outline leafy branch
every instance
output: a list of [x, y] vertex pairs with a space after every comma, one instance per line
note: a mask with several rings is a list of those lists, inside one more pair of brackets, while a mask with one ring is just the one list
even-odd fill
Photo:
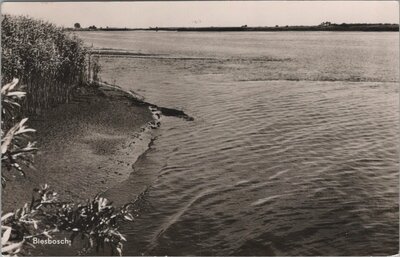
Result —
[[133, 221], [134, 219], [132, 212], [133, 203], [127, 204], [117, 209], [106, 199], [97, 195], [91, 200], [87, 200], [85, 204], [65, 203], [60, 201], [56, 192], [52, 191], [48, 185], [44, 185], [39, 189], [35, 189], [30, 204], [26, 203], [23, 207], [13, 212], [8, 213], [2, 216], [1, 220], [2, 236], [2, 256], [7, 255], [12, 256], [21, 252], [24, 245], [29, 245], [35, 247], [32, 240], [35, 238], [47, 238], [51, 239], [55, 233], [60, 231], [69, 232], [71, 242], [80, 237], [87, 242], [84, 248], [80, 250], [80, 253], [87, 253], [94, 249], [98, 251], [108, 245], [114, 253], [122, 254], [123, 242], [127, 240], [119, 231], [118, 224], [122, 221]]

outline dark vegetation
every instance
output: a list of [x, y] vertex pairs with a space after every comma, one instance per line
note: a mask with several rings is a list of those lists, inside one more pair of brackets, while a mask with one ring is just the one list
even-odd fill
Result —
[[315, 26], [286, 26], [264, 27], [249, 27], [245, 26], [237, 27], [214, 27], [192, 28], [177, 28], [176, 31], [217, 31], [278, 31], [399, 31], [399, 24], [347, 24], [343, 23], [341, 24], [331, 24]]
[[[90, 58], [90, 50], [84, 46], [81, 40], [50, 23], [21, 16], [17, 17], [5, 15], [2, 21], [2, 76], [1, 99], [2, 108], [1, 119], [1, 180], [3, 189], [7, 183], [7, 176], [25, 176], [25, 168], [33, 165], [32, 158], [37, 150], [36, 144], [31, 139], [32, 133], [36, 131], [28, 127], [26, 116], [35, 114], [52, 106], [68, 102], [75, 87], [88, 85], [95, 79], [100, 68], [95, 59]], [[121, 254], [123, 245], [126, 240], [119, 231], [119, 224], [123, 221], [133, 221], [134, 202], [126, 204], [120, 208], [114, 208], [108, 200], [98, 195], [81, 203], [64, 202], [60, 199], [57, 193], [52, 191], [48, 185], [39, 186], [33, 193], [31, 202], [1, 215], [2, 251], [2, 256], [14, 256], [18, 254], [29, 254], [33, 238], [51, 238], [57, 233], [61, 231], [69, 234], [71, 240], [79, 238], [85, 242], [85, 246], [79, 253], [86, 253], [94, 249], [100, 249], [107, 245], [112, 252]]]
[[[103, 28], [97, 28], [94, 25], [87, 28], [79, 28], [79, 30], [84, 31], [96, 30], [103, 31], [132, 31], [139, 30], [162, 31], [176, 31], [183, 32], [187, 31], [206, 32], [214, 32], [257, 31], [264, 32], [273, 31], [399, 31], [399, 24], [379, 23], [373, 23], [369, 24], [365, 23], [345, 23], [337, 24], [328, 22], [324, 22], [319, 25], [311, 26], [266, 26], [250, 27], [246, 25], [235, 27], [161, 27], [139, 28], [113, 28], [109, 27]], [[70, 28], [66, 30], [74, 30]]]
[[74, 35], [63, 31], [63, 29], [45, 21], [33, 20], [27, 17], [21, 16], [16, 17], [5, 15], [2, 21], [2, 31], [1, 35], [2, 53], [1, 81], [3, 85], [11, 81], [15, 78], [19, 79], [21, 85], [24, 85], [27, 96], [21, 103], [22, 107], [22, 111], [26, 114], [38, 113], [42, 110], [58, 104], [68, 102], [74, 88], [87, 82], [89, 73], [88, 68], [88, 49], [84, 46], [82, 41]]

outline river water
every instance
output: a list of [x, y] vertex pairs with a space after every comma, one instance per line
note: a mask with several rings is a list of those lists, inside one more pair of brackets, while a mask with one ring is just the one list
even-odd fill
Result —
[[387, 255], [398, 253], [399, 229], [399, 152], [398, 148], [399, 114], [399, 38], [398, 33], [352, 32], [193, 33], [159, 32], [82, 32], [78, 35], [96, 48], [109, 48], [153, 55], [101, 57], [102, 70], [101, 79], [142, 95], [148, 101], [161, 106], [182, 109], [195, 119], [191, 121], [170, 117], [162, 117], [160, 128], [154, 131], [154, 140], [149, 149], [136, 164], [129, 179], [107, 192], [108, 196], [120, 203], [130, 201], [145, 189], [137, 222], [125, 225], [122, 231], [129, 239], [124, 248], [124, 255]]

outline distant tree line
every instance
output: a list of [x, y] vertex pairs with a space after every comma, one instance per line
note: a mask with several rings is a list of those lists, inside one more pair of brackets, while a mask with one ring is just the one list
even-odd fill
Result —
[[[184, 31], [217, 31], [215, 32], [222, 31], [399, 31], [399, 24], [371, 24], [359, 23], [345, 24], [347, 23], [337, 24], [329, 22], [324, 22], [319, 25], [315, 26], [279, 26], [277, 25], [273, 27], [251, 27], [247, 26], [235, 27], [198, 27], [166, 28], [157, 28], [157, 30], [167, 30]], [[150, 28], [151, 31], [156, 29]]]
[[281, 26], [277, 25], [273, 26], [263, 26], [253, 27], [246, 25], [235, 27], [158, 27], [140, 28], [104, 27], [106, 28], [101, 27], [99, 28], [94, 25], [84, 28], [83, 29], [79, 23], [75, 23], [73, 28], [66, 28], [66, 30], [72, 30], [89, 31], [93, 30], [108, 31], [128, 31], [139, 30], [162, 31], [196, 31], [201, 32], [203, 31], [208, 32], [239, 31], [399, 31], [399, 24], [379, 23], [344, 23], [338, 24], [326, 21], [318, 25], [310, 26], [302, 26], [304, 25], [296, 26], [285, 25]]

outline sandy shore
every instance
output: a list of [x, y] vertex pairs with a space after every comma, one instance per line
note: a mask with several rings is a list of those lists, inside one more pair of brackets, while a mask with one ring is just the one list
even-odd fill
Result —
[[34, 165], [36, 169], [27, 169], [25, 178], [18, 175], [9, 179], [2, 197], [3, 210], [7, 211], [20, 207], [26, 202], [30, 202], [32, 190], [42, 184], [46, 183], [59, 193], [63, 199], [77, 201], [92, 197], [98, 192], [102, 192], [126, 179], [132, 171], [132, 166], [140, 155], [146, 150], [151, 139], [150, 133], [147, 128], [153, 119], [152, 114], [147, 106], [138, 104], [131, 100], [121, 91], [104, 87], [97, 88], [78, 88], [75, 94], [74, 99], [71, 103], [58, 106], [35, 118], [29, 119], [29, 125], [37, 130], [34, 136], [40, 150], [35, 157]]

